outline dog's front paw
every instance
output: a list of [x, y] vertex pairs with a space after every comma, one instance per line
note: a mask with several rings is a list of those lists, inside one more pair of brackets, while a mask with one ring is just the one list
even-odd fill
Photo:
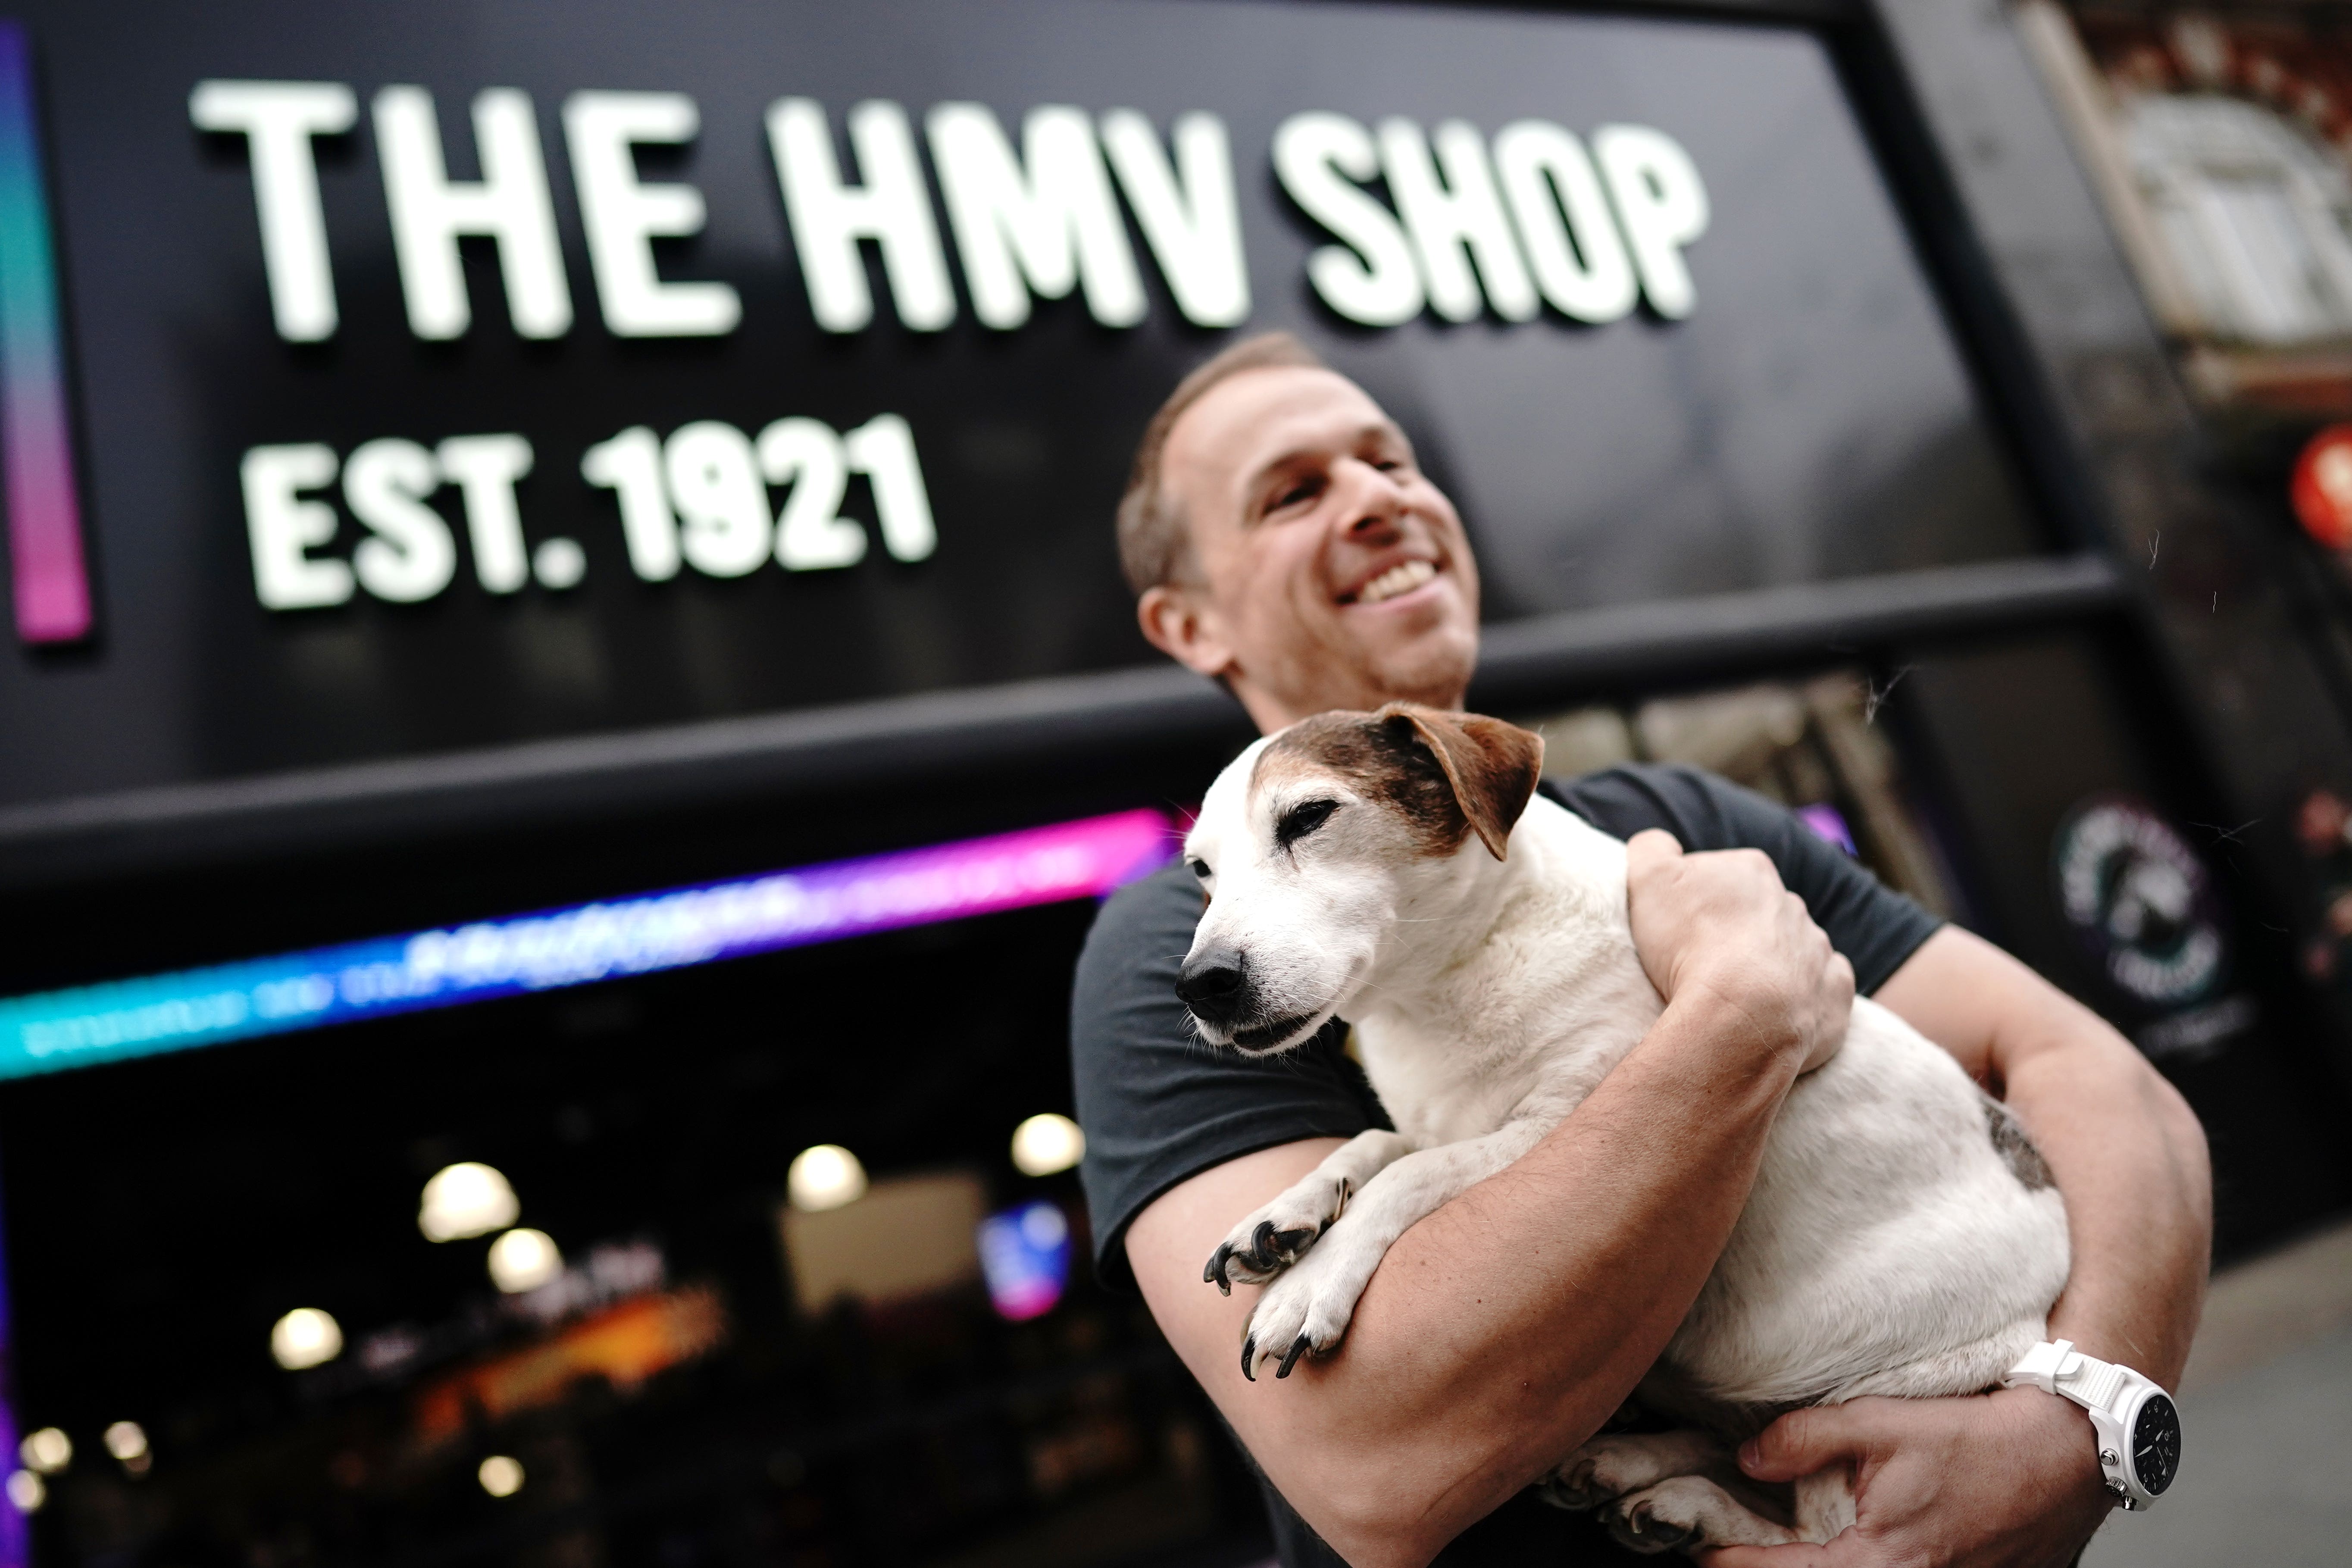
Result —
[[1253, 1314], [1241, 1355], [1244, 1374], [1255, 1381], [1257, 1367], [1267, 1360], [1279, 1358], [1276, 1377], [1286, 1377], [1302, 1354], [1325, 1354], [1336, 1347], [1343, 1336], [1370, 1269], [1352, 1268], [1339, 1242], [1328, 1242], [1268, 1286]]
[[1602, 1510], [1601, 1517], [1613, 1538], [1633, 1551], [1647, 1553], [1739, 1545], [1770, 1546], [1788, 1543], [1797, 1539], [1789, 1530], [1750, 1510], [1711, 1479], [1696, 1475], [1676, 1475], [1614, 1500]]
[[[1705, 1543], [1703, 1512], [1696, 1489], [1675, 1484], [1697, 1479], [1685, 1476], [1615, 1500], [1601, 1515], [1612, 1538], [1633, 1552], [1653, 1554]], [[1701, 1481], [1698, 1485], [1711, 1489], [1711, 1484]]]
[[1297, 1262], [1344, 1209], [1349, 1193], [1345, 1179], [1326, 1177], [1315, 1172], [1236, 1225], [1204, 1267], [1203, 1279], [1229, 1295], [1232, 1282], [1265, 1283]]
[[1697, 1472], [1722, 1457], [1721, 1446], [1713, 1438], [1694, 1429], [1663, 1433], [1603, 1435], [1588, 1441], [1539, 1484], [1546, 1501], [1569, 1510], [1587, 1510], [1672, 1477]]

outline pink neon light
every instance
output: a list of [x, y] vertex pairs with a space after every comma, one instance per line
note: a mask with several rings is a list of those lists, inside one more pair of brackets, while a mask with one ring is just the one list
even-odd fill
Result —
[[20, 639], [28, 643], [74, 641], [87, 636], [92, 626], [92, 606], [82, 554], [80, 521], [73, 478], [70, 446], [54, 384], [24, 388], [11, 374], [5, 399], [0, 399], [0, 442], [5, 442], [16, 623]]
[[63, 327], [42, 172], [29, 41], [21, 23], [0, 23], [0, 451], [4, 451], [14, 605], [18, 637], [30, 645], [70, 641], [85, 637], [92, 626], [92, 605], [84, 563], [64, 373]]
[[1141, 809], [952, 845], [814, 868], [794, 876], [799, 904], [786, 922], [802, 938], [843, 936], [910, 924], [957, 919], [1068, 899], [1105, 895], [1167, 860], [1171, 837], [1167, 819], [1156, 811]]

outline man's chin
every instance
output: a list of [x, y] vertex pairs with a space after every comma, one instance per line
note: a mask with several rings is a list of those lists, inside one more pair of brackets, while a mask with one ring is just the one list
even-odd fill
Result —
[[1373, 708], [1387, 700], [1408, 700], [1443, 709], [1460, 707], [1476, 665], [1479, 641], [1475, 628], [1441, 625], [1399, 646], [1394, 642], [1366, 649], [1362, 664], [1379, 695], [1379, 701], [1364, 704]]

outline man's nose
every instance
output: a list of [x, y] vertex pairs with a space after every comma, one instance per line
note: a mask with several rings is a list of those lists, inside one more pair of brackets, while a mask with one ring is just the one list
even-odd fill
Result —
[[1351, 459], [1347, 463], [1348, 504], [1342, 514], [1349, 519], [1345, 528], [1351, 540], [1377, 543], [1385, 542], [1384, 535], [1397, 531], [1404, 512], [1403, 489], [1387, 471], [1360, 460]]
[[1245, 957], [1238, 948], [1218, 944], [1191, 955], [1181, 970], [1175, 989], [1180, 998], [1202, 1022], [1220, 1026], [1230, 1025], [1241, 1011], [1247, 989]]

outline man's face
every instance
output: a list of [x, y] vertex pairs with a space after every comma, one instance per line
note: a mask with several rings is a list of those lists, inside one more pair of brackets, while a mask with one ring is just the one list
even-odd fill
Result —
[[1355, 384], [1329, 370], [1283, 367], [1244, 372], [1219, 384], [1185, 413], [1171, 431], [1162, 460], [1165, 491], [1190, 529], [1193, 561], [1189, 581], [1145, 599], [1142, 615], [1154, 641], [1198, 670], [1228, 678], [1261, 727], [1268, 730], [1330, 709], [1372, 709], [1393, 699], [1458, 708], [1476, 658], [1478, 581], [1463, 528], [1450, 500], [1420, 472], [1403, 432]]

